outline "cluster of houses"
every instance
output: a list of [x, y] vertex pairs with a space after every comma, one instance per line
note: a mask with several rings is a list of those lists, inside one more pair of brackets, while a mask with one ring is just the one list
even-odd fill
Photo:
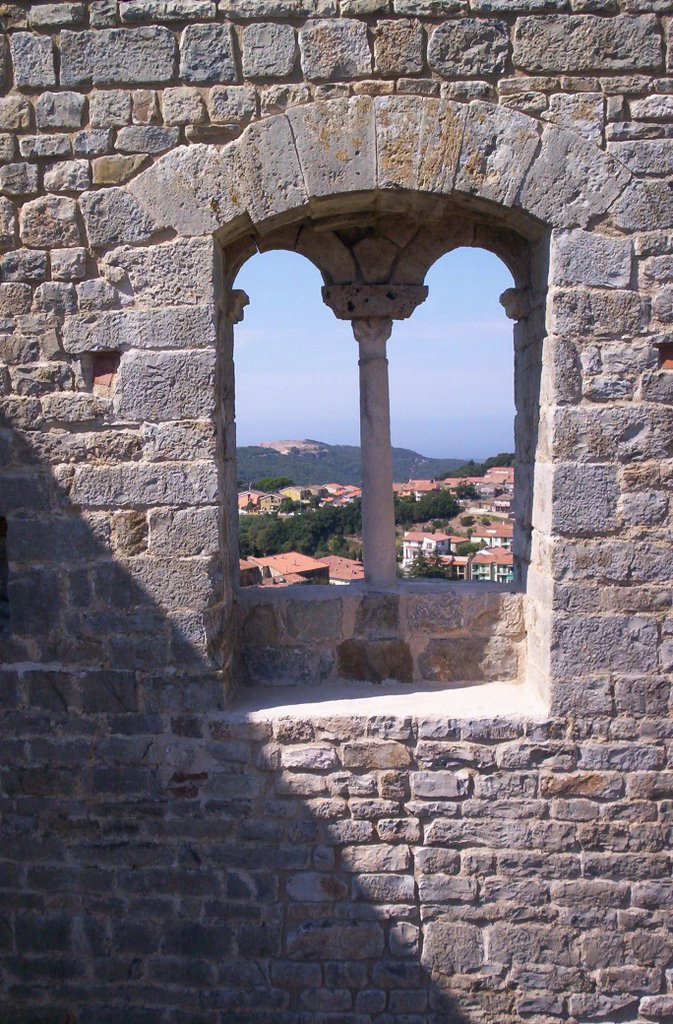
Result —
[[[402, 571], [408, 574], [420, 557], [430, 560], [438, 559], [445, 568], [450, 579], [459, 580], [477, 580], [504, 583], [513, 582], [513, 556], [512, 551], [513, 523], [507, 521], [486, 526], [477, 526], [469, 536], [446, 534], [442, 532], [406, 531], [403, 536]], [[468, 555], [458, 553], [458, 548], [467, 542], [481, 546], [478, 552]]]
[[315, 505], [319, 507], [338, 507], [352, 503], [356, 499], [361, 497], [361, 489], [353, 485], [344, 485], [337, 483], [330, 483], [323, 485], [291, 485], [283, 488], [276, 492], [264, 492], [250, 488], [238, 493], [238, 514], [262, 514], [281, 512], [284, 501], [290, 501], [297, 505]]
[[[402, 573], [409, 576], [417, 559], [439, 560], [450, 579], [507, 583], [513, 581], [513, 525], [511, 521], [514, 490], [514, 467], [491, 467], [483, 477], [451, 477], [440, 480], [413, 480], [393, 486], [396, 496], [420, 501], [425, 495], [445, 490], [458, 494], [468, 484], [476, 490], [478, 507], [470, 510], [480, 514], [490, 512], [509, 518], [486, 525], [477, 523], [467, 535], [411, 530], [404, 533], [402, 540]], [[343, 585], [364, 578], [364, 571], [361, 562], [337, 556], [317, 558], [295, 552], [251, 558], [240, 561], [242, 586], [286, 586], [298, 584], [324, 584]], [[296, 506], [337, 507], [349, 504], [362, 496], [357, 486], [329, 483], [321, 486], [291, 485], [269, 494], [251, 488], [238, 493], [238, 506], [240, 515], [283, 513], [283, 503], [289, 500]], [[459, 554], [459, 547], [467, 542], [479, 548], [471, 554]]]

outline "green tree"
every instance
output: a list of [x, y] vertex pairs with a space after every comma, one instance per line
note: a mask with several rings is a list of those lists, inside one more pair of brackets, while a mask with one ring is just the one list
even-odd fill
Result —
[[445, 579], [450, 578], [450, 571], [448, 566], [442, 562], [441, 557], [436, 554], [428, 558], [420, 552], [419, 557], [415, 558], [409, 571], [410, 578], [438, 578]]
[[466, 541], [467, 542], [460, 543], [456, 545], [456, 554], [463, 556], [471, 556], [480, 550], [480, 545]]
[[276, 492], [285, 487], [291, 486], [295, 483], [291, 478], [284, 476], [269, 476], [258, 479], [253, 485], [253, 488], [265, 492]]
[[460, 522], [462, 526], [468, 528], [474, 525], [475, 521], [475, 517], [471, 515], [466, 515], [460, 518]]

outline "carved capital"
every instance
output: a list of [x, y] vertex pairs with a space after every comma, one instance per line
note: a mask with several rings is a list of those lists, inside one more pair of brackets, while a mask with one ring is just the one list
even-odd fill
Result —
[[232, 289], [229, 296], [229, 299], [225, 315], [228, 321], [234, 324], [241, 322], [244, 316], [244, 309], [250, 302], [249, 298], [245, 291], [241, 289]]
[[428, 287], [420, 285], [373, 285], [354, 283], [350, 284], [325, 286], [322, 290], [323, 300], [339, 319], [347, 320], [366, 319], [372, 317], [395, 320], [408, 318], [419, 304], [427, 299]]
[[352, 327], [355, 338], [360, 347], [361, 357], [368, 358], [385, 357], [385, 348], [392, 331], [392, 319], [385, 317], [368, 317], [366, 318], [356, 318], [352, 320]]
[[510, 288], [502, 293], [499, 300], [505, 311], [507, 317], [512, 320], [518, 320], [523, 319], [529, 315], [531, 311], [531, 301], [530, 290], [527, 288]]

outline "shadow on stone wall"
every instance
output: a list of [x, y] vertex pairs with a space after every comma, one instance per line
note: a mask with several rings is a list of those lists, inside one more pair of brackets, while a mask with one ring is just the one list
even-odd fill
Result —
[[[412, 742], [411, 724], [386, 719], [369, 724], [349, 719], [329, 727], [290, 720], [271, 725], [238, 722], [224, 710], [223, 685], [203, 646], [190, 641], [195, 622], [161, 608], [142, 579], [153, 579], [142, 516], [130, 512], [83, 514], [68, 504], [69, 467], [52, 470], [48, 460], [89, 459], [84, 433], [26, 435], [1, 422], [0, 449], [6, 467], [0, 512], [8, 518], [11, 635], [2, 637], [3, 821], [0, 1021], [4, 1024], [206, 1024], [342, 1022], [346, 1024], [467, 1024], [458, 993], [478, 992], [490, 979], [477, 975], [484, 958], [479, 927], [461, 922], [460, 903], [470, 896], [468, 880], [455, 878], [461, 858], [438, 837], [436, 846], [417, 852], [415, 880], [413, 849], [421, 843], [421, 825], [408, 806], [411, 758], [400, 727]], [[430, 879], [449, 887], [437, 904], [418, 896]], [[456, 805], [443, 797], [425, 811], [452, 814]], [[448, 796], [458, 799], [467, 783], [455, 777]], [[434, 937], [423, 953], [423, 923]], [[442, 968], [433, 983], [428, 965]], [[97, 439], [113, 443], [112, 430]]]

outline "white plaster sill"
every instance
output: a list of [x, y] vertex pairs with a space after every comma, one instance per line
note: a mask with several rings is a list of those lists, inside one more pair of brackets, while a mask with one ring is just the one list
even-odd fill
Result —
[[452, 684], [451, 688], [429, 684], [383, 684], [337, 682], [317, 687], [253, 687], [240, 691], [227, 711], [227, 716], [236, 721], [255, 722], [273, 721], [287, 717], [301, 719], [392, 716], [401, 718], [490, 720], [495, 719], [542, 721], [549, 717], [547, 705], [532, 685], [497, 682], [468, 685]]

